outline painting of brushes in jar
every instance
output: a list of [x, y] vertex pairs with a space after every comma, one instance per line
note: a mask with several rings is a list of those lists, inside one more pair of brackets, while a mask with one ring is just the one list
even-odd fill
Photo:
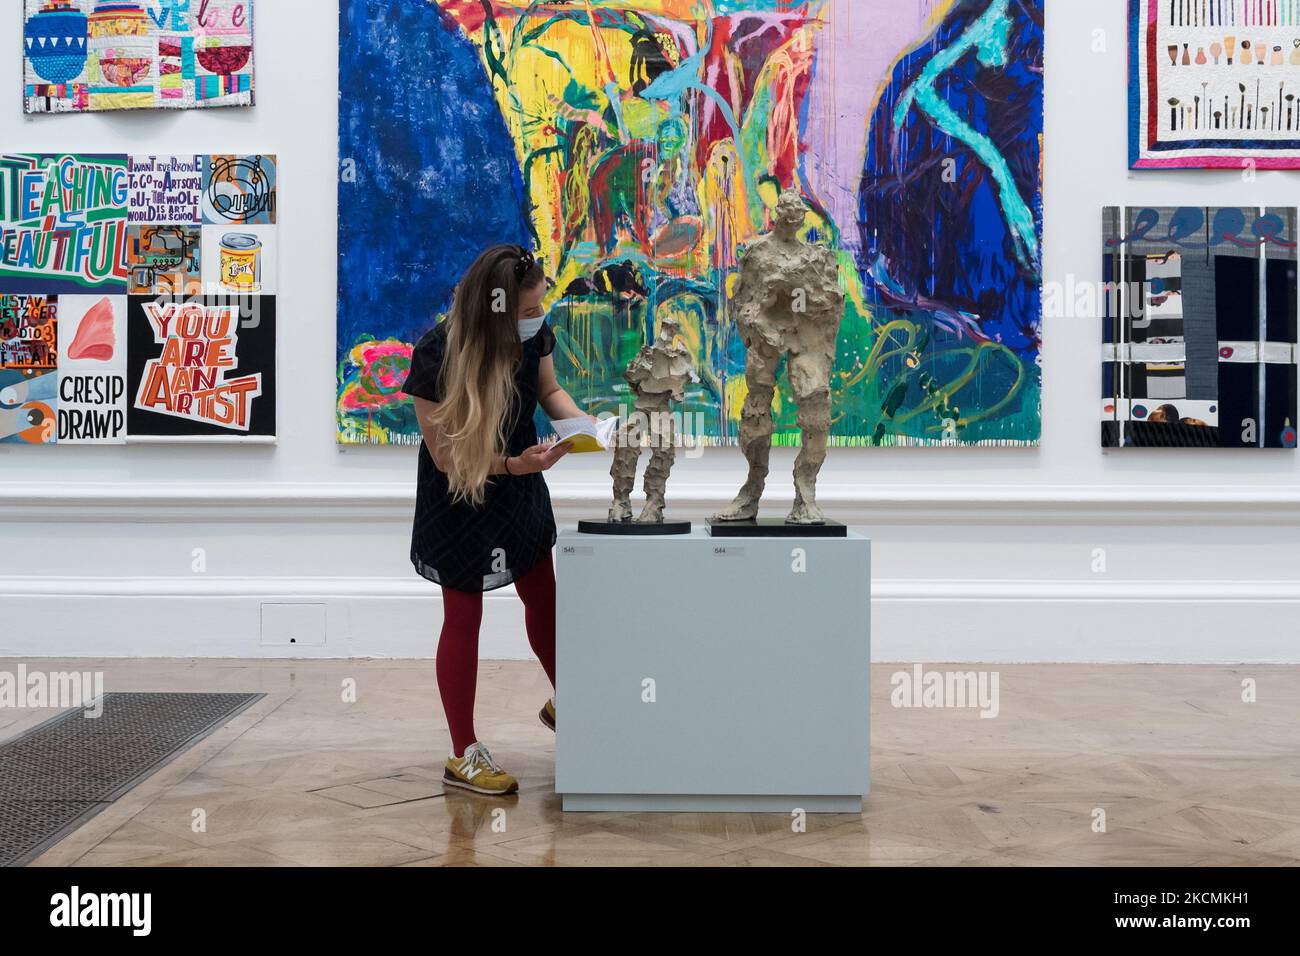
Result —
[[1131, 168], [1300, 168], [1300, 0], [1129, 0], [1130, 21], [1129, 148]]

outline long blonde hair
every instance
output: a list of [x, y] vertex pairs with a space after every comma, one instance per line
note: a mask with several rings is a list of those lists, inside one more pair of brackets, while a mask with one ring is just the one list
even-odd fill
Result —
[[482, 505], [494, 458], [507, 454], [506, 423], [518, 398], [514, 378], [521, 356], [517, 324], [520, 294], [545, 282], [544, 272], [527, 251], [516, 245], [496, 245], [483, 252], [467, 270], [456, 289], [453, 303], [447, 318], [446, 348], [439, 375], [442, 400], [428, 421], [441, 430], [446, 445], [445, 466], [453, 501]]

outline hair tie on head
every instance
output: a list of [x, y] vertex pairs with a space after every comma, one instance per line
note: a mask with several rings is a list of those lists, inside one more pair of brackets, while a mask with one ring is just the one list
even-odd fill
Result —
[[514, 268], [514, 273], [517, 280], [522, 280], [531, 270], [537, 266], [536, 260], [532, 252], [520, 246], [520, 257]]

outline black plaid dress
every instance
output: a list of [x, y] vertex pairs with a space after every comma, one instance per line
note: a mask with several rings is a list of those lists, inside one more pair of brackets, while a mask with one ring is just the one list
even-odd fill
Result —
[[[540, 472], [518, 477], [502, 475], [489, 477], [484, 504], [452, 503], [447, 476], [437, 468], [425, 443], [420, 443], [416, 502], [410, 559], [418, 573], [429, 580], [455, 590], [475, 592], [493, 590], [511, 584], [550, 552], [556, 541], [556, 527], [548, 489]], [[539, 332], [522, 346], [522, 358], [515, 380], [518, 397], [506, 421], [507, 453], [514, 457], [539, 442], [533, 418], [536, 410], [540, 359], [554, 350], [555, 336], [545, 323]], [[422, 337], [413, 350], [411, 369], [403, 387], [404, 393], [439, 402], [438, 375], [446, 343], [446, 327], [441, 323]]]

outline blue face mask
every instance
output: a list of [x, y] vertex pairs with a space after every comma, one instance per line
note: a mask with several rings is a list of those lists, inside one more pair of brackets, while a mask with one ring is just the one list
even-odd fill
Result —
[[541, 317], [521, 320], [518, 321], [518, 332], [521, 342], [527, 342], [537, 335], [545, 321], [545, 316]]

